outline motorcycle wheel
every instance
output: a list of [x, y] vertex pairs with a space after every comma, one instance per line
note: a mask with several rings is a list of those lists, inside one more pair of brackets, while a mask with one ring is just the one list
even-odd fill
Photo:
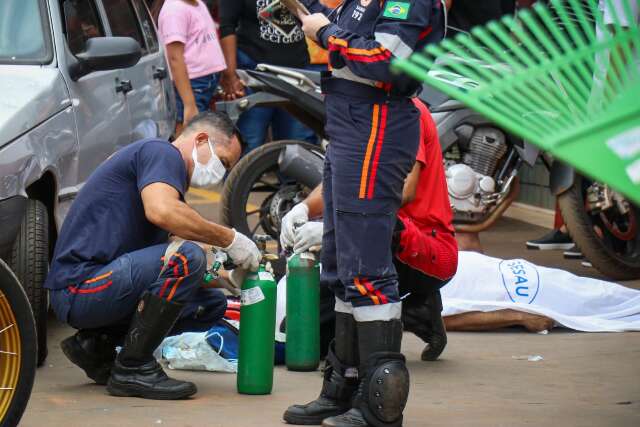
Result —
[[33, 313], [25, 292], [14, 274], [4, 262], [0, 259], [0, 426], [5, 427], [16, 426], [20, 421], [30, 396], [35, 376], [37, 357], [37, 343], [35, 322]]
[[[587, 190], [591, 182], [582, 176], [576, 175], [574, 185], [557, 198], [563, 218], [569, 233], [586, 258], [595, 268], [608, 277], [615, 280], [630, 280], [640, 278], [640, 238], [636, 228], [640, 221], [640, 208], [632, 204], [626, 216], [615, 215], [609, 212], [612, 208], [602, 213], [588, 211], [586, 201]], [[624, 230], [624, 235], [612, 229], [612, 224], [616, 224], [616, 221], [620, 223], [618, 230]]]
[[291, 178], [282, 175], [279, 170], [278, 158], [282, 149], [288, 145], [300, 145], [311, 151], [324, 155], [322, 147], [304, 142], [292, 140], [283, 140], [268, 143], [252, 151], [242, 158], [229, 175], [224, 185], [221, 202], [223, 223], [250, 237], [256, 234], [267, 234], [278, 242], [280, 230], [280, 220], [294, 205], [302, 201], [311, 190], [300, 184]]

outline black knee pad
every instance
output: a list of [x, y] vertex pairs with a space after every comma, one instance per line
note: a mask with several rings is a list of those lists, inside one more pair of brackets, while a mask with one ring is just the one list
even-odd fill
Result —
[[398, 427], [402, 425], [403, 411], [408, 400], [410, 380], [404, 357], [401, 353], [389, 352], [378, 352], [371, 355], [363, 368], [366, 372], [361, 384], [355, 405], [362, 413], [368, 424], [374, 427]]

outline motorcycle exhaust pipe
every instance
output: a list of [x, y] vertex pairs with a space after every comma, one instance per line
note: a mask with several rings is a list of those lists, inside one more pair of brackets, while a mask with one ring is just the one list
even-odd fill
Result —
[[286, 175], [293, 178], [298, 182], [312, 189], [316, 187], [322, 182], [323, 168], [324, 161], [322, 157], [312, 152], [306, 148], [296, 144], [286, 145], [286, 146], [280, 153], [278, 160], [278, 165], [281, 172]]

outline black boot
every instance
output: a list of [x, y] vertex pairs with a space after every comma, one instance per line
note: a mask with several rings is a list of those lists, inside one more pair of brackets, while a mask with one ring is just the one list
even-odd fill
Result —
[[105, 328], [103, 329], [90, 329], [80, 330], [75, 334], [67, 338], [61, 342], [61, 348], [66, 357], [77, 366], [84, 370], [87, 376], [98, 384], [103, 385], [107, 384], [110, 374], [111, 369], [116, 358], [116, 353], [115, 348], [119, 339], [127, 331], [123, 331], [118, 335], [115, 328]]
[[404, 356], [400, 353], [402, 334], [402, 323], [398, 320], [384, 321], [358, 322], [358, 337], [360, 358], [363, 362], [359, 369], [359, 387], [353, 402], [353, 408], [344, 414], [326, 419], [322, 423], [322, 427], [400, 427], [402, 423], [402, 413], [408, 397], [409, 387], [409, 376], [405, 364]]
[[447, 344], [447, 335], [443, 319], [441, 314], [442, 310], [442, 303], [440, 289], [427, 295], [426, 302], [419, 304], [411, 304], [403, 303], [402, 312], [402, 319], [405, 330], [413, 333], [423, 340], [427, 344], [422, 352], [421, 359], [424, 361], [435, 361], [441, 355]]
[[324, 371], [324, 380], [320, 396], [315, 400], [305, 405], [292, 405], [285, 411], [283, 418], [288, 424], [305, 425], [320, 425], [324, 419], [330, 417], [344, 413], [351, 408], [351, 401], [358, 384], [357, 377], [358, 355], [357, 334], [356, 323], [352, 315], [343, 313], [336, 313], [336, 336], [329, 348]]
[[186, 398], [198, 392], [194, 383], [170, 379], [153, 356], [153, 351], [157, 348], [173, 326], [180, 314], [183, 305], [165, 300], [150, 293], [146, 293], [142, 298], [135, 313], [129, 330], [125, 338], [124, 345], [113, 366], [107, 387], [110, 394], [118, 396], [132, 396], [153, 399], [169, 400]]

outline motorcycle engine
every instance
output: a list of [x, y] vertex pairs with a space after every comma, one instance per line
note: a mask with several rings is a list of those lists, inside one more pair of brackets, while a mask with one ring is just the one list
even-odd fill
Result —
[[498, 163], [506, 153], [507, 149], [506, 138], [503, 132], [494, 128], [476, 128], [467, 144], [459, 143], [458, 148], [460, 153], [455, 160], [447, 156], [445, 163], [447, 183], [451, 204], [457, 219], [470, 220], [477, 214], [484, 214], [495, 201], [496, 183], [494, 177]]

